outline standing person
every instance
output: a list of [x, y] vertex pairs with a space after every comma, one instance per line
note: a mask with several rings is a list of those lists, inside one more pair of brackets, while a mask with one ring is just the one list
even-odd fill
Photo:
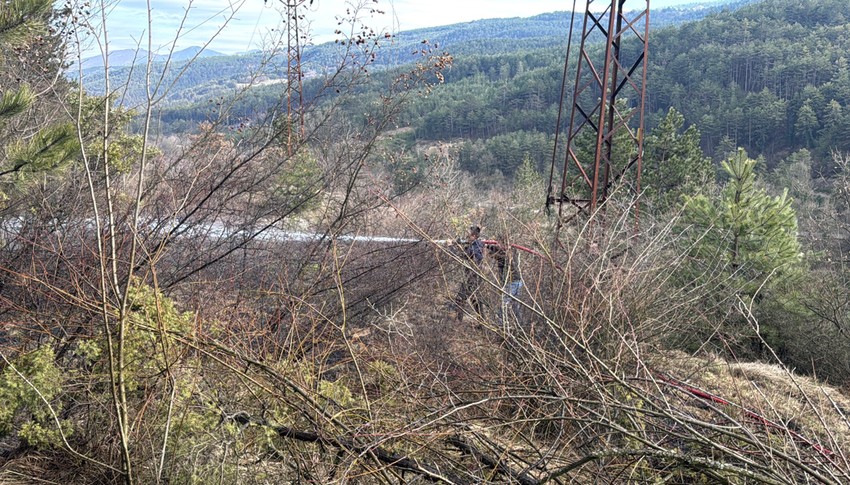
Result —
[[519, 269], [519, 257], [507, 242], [487, 245], [489, 254], [493, 257], [496, 262], [502, 290], [502, 298], [499, 316], [500, 322], [503, 328], [507, 329], [508, 321], [508, 317], [520, 324], [521, 312], [521, 305], [519, 301], [519, 293], [523, 285]]
[[479, 226], [470, 226], [467, 236], [464, 251], [468, 264], [464, 269], [464, 279], [454, 301], [456, 306], [456, 320], [461, 321], [463, 317], [464, 306], [467, 300], [469, 300], [477, 314], [481, 316], [481, 304], [476, 293], [480, 285], [479, 268], [484, 256], [484, 245], [480, 238], [480, 234], [481, 230]]

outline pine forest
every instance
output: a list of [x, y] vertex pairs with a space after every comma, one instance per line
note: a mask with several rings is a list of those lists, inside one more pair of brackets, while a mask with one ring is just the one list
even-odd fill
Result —
[[[0, 0], [0, 484], [466, 484], [495, 483], [850, 484], [850, 3], [845, 0], [721, 0], [656, 7], [647, 0], [579, 0], [542, 14], [396, 31], [382, 27], [410, 0], [349, 0], [338, 12], [332, 41], [312, 37], [321, 3], [310, 0], [268, 0], [263, 15], [278, 17], [256, 50], [219, 51], [218, 35], [254, 36], [235, 27], [253, 2], [227, 2], [215, 19], [192, 24], [192, 13], [210, 3]], [[606, 76], [581, 67], [610, 51], [639, 62], [609, 88], [583, 89]], [[607, 25], [615, 9], [630, 9], [647, 27], [625, 26], [635, 36], [611, 43]], [[131, 8], [142, 34], [128, 50], [122, 8]], [[210, 38], [190, 48], [184, 42], [207, 28]], [[575, 106], [604, 106], [597, 119]], [[181, 29], [161, 31], [172, 13]], [[582, 22], [590, 19], [596, 30], [582, 37]]]

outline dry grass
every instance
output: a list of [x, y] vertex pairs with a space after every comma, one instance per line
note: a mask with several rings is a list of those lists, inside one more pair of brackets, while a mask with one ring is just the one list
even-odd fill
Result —
[[[717, 356], [695, 357], [676, 350], [650, 357], [650, 365], [659, 371], [730, 402], [740, 416], [742, 410], [750, 411], [779, 426], [797, 434], [807, 440], [825, 447], [839, 455], [850, 448], [850, 398], [841, 389], [823, 384], [813, 378], [797, 375], [779, 365], [756, 362], [729, 362]], [[693, 406], [700, 406], [700, 398], [694, 397]]]

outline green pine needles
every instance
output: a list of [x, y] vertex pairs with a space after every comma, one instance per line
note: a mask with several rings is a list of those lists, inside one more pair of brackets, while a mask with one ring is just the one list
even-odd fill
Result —
[[704, 194], [686, 198], [684, 220], [692, 226], [691, 255], [704, 267], [716, 260], [723, 261], [743, 293], [753, 296], [766, 281], [774, 283], [795, 274], [802, 256], [797, 237], [797, 224], [796, 215], [786, 190], [781, 196], [772, 197], [756, 184], [756, 161], [749, 158], [744, 150], [739, 149], [733, 158], [723, 162], [722, 167], [729, 179], [719, 200], [712, 200]]
[[[25, 114], [38, 101], [30, 86], [21, 81], [18, 86], [8, 89], [0, 88], [0, 202], [25, 185], [29, 179], [55, 169], [76, 158], [80, 150], [75, 126], [69, 122], [49, 122], [39, 126], [15, 126], [16, 117]], [[32, 38], [47, 31], [47, 17], [51, 10], [52, 2], [43, 0], [16, 0], [4, 3], [0, 9], [0, 70], [5, 67], [4, 54], [27, 44]]]

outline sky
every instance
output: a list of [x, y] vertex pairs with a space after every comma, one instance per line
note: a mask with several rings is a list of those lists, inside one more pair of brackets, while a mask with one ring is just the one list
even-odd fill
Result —
[[[147, 3], [150, 1], [154, 51], [166, 50], [178, 32], [177, 49], [203, 45], [212, 38], [208, 48], [227, 54], [239, 53], [259, 48], [275, 36], [286, 32], [280, 29], [282, 0], [146, 0], [106, 0], [107, 33], [111, 51], [147, 46]], [[570, 10], [573, 4], [571, 0], [377, 0], [304, 0], [300, 10], [304, 13], [313, 44], [335, 40], [334, 31], [339, 28], [337, 18], [358, 5], [366, 6], [360, 10], [362, 20], [374, 30], [395, 32], [490, 18], [528, 17], [543, 13]], [[697, 0], [651, 0], [651, 8], [660, 8], [691, 3]], [[626, 10], [642, 8], [644, 0], [626, 0]], [[98, 54], [95, 44], [89, 42], [85, 47], [84, 57]], [[100, 12], [92, 11], [91, 23], [100, 29]], [[583, 9], [583, 0], [578, 0], [578, 10]], [[600, 4], [607, 3], [603, 0], [595, 0]], [[382, 14], [370, 10], [381, 10]]]

